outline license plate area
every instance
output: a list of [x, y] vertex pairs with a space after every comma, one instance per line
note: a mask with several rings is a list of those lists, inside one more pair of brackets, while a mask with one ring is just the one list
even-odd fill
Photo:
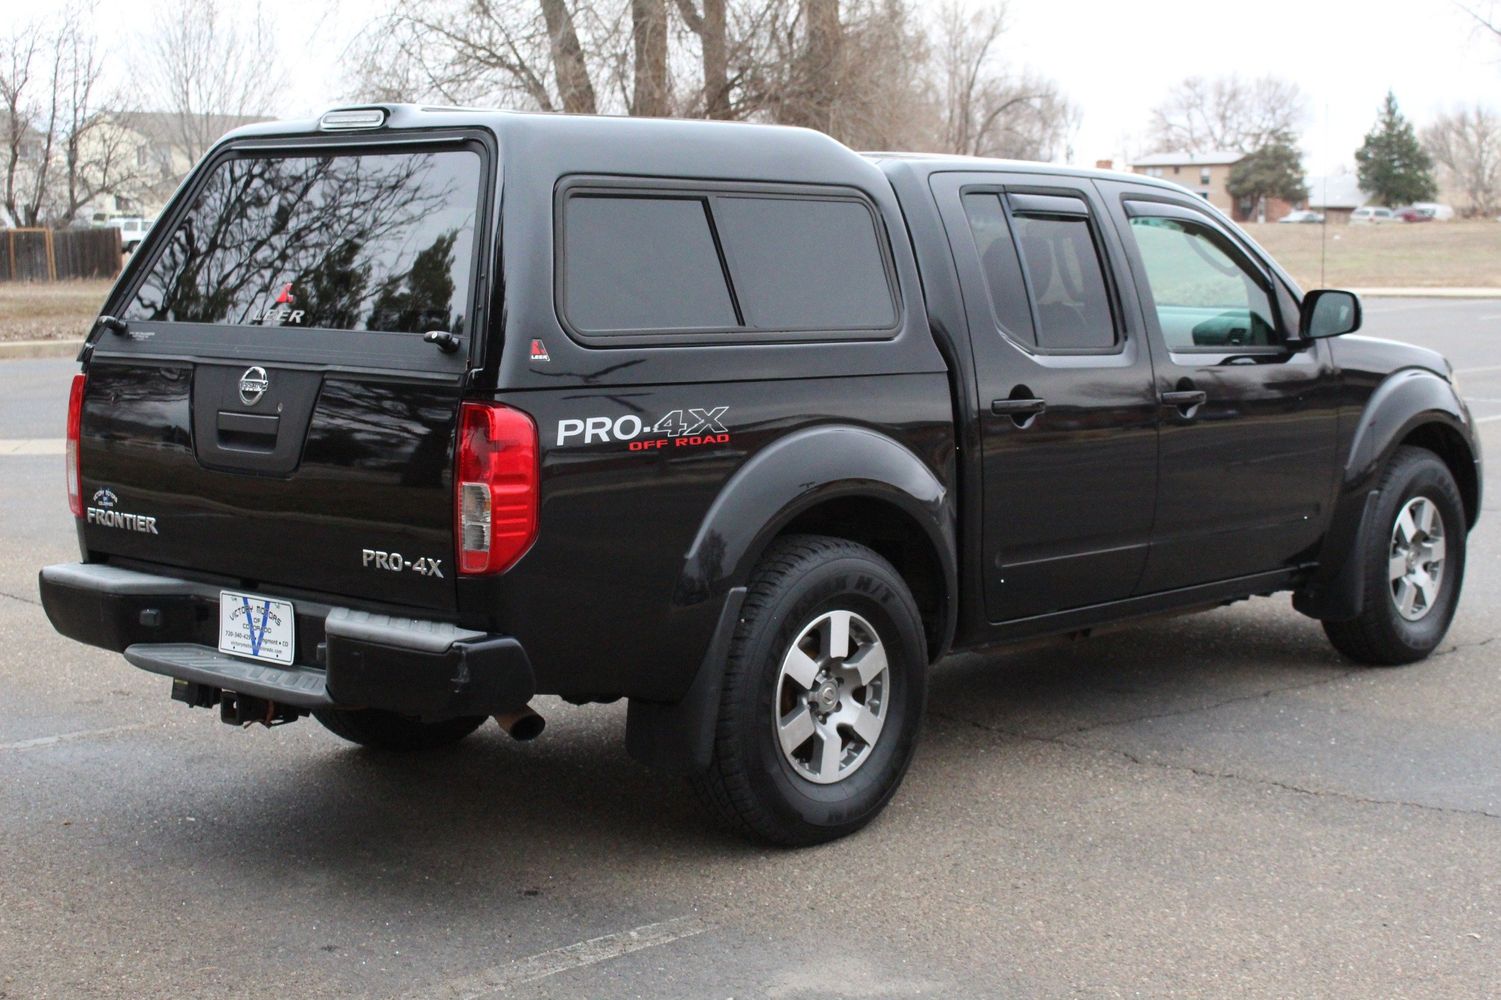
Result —
[[218, 648], [220, 652], [258, 661], [289, 665], [295, 662], [295, 632], [293, 603], [257, 595], [228, 591], [220, 591], [220, 623]]

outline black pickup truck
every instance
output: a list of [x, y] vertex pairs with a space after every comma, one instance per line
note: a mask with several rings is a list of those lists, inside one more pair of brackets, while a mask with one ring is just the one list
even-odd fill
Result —
[[527, 703], [542, 692], [580, 703], [629, 699], [626, 743], [640, 761], [690, 775], [711, 808], [747, 834], [791, 845], [831, 839], [866, 824], [894, 794], [915, 748], [929, 664], [954, 651], [1286, 591], [1348, 657], [1373, 665], [1414, 662], [1435, 649], [1456, 610], [1468, 533], [1481, 509], [1477, 434], [1444, 359], [1426, 350], [1357, 336], [1360, 302], [1346, 291], [1304, 292], [1235, 226], [1193, 193], [1147, 177], [956, 157], [855, 153], [817, 132], [744, 124], [560, 116], [392, 106], [340, 109], [313, 121], [254, 125], [228, 135], [193, 172], [120, 278], [82, 352], [68, 425], [68, 485], [83, 561], [41, 570], [41, 597], [56, 629], [172, 679], [172, 696], [238, 724], [314, 717], [340, 736], [375, 748], [417, 749], [457, 742], [493, 715], [518, 736], [538, 731]]

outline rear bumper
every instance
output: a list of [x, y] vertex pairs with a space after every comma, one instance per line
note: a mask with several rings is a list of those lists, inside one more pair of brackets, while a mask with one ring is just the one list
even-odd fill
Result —
[[219, 587], [101, 564], [75, 563], [44, 567], [38, 583], [44, 609], [57, 632], [81, 642], [120, 652], [136, 667], [174, 678], [300, 708], [377, 708], [429, 719], [502, 713], [523, 706], [536, 693], [533, 671], [525, 650], [515, 638], [463, 629], [449, 623], [372, 613], [296, 600], [298, 663], [282, 666], [226, 655], [217, 650]]

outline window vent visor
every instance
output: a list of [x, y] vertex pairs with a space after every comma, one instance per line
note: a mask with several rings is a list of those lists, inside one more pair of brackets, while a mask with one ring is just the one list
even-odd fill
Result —
[[463, 403], [460, 417], [455, 502], [459, 573], [466, 575], [500, 574], [514, 565], [532, 545], [537, 535], [539, 476], [537, 427], [530, 417], [521, 411], [495, 403]]

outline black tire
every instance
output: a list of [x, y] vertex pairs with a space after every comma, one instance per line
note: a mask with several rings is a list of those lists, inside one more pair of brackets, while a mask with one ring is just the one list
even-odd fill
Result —
[[[839, 838], [860, 829], [882, 810], [900, 785], [913, 753], [926, 698], [926, 640], [920, 613], [907, 586], [892, 565], [869, 548], [846, 540], [816, 536], [791, 536], [777, 541], [762, 560], [751, 581], [726, 666], [710, 769], [691, 780], [710, 809], [731, 828], [752, 838], [787, 846], [811, 845]], [[775, 703], [789, 694], [782, 667], [796, 640], [810, 641], [809, 630], [838, 617], [845, 621], [847, 659], [823, 658], [823, 678], [841, 672], [832, 689], [857, 710], [883, 712], [880, 728], [870, 743], [855, 739], [853, 728], [840, 728], [841, 713], [823, 716], [819, 724], [829, 727], [802, 746], [822, 747], [822, 732], [839, 732], [849, 745], [822, 784], [800, 772], [792, 750], [783, 751], [775, 720], [790, 717]], [[849, 677], [858, 658], [872, 647], [884, 655], [885, 673], [865, 688]], [[793, 688], [796, 715], [806, 709], [815, 720], [812, 693]]]
[[395, 752], [410, 752], [436, 749], [459, 742], [480, 727], [489, 717], [462, 717], [428, 723], [416, 718], [376, 709], [347, 710], [339, 709], [319, 709], [311, 714], [334, 735], [366, 747]]
[[[1365, 572], [1361, 615], [1348, 621], [1324, 621], [1325, 632], [1336, 649], [1351, 659], [1367, 665], [1394, 666], [1424, 660], [1442, 641], [1456, 610], [1464, 573], [1467, 525], [1463, 502], [1450, 470], [1438, 456], [1423, 448], [1402, 446], [1395, 453], [1380, 478], [1378, 500], [1373, 510], [1374, 523], [1363, 526], [1359, 543], [1365, 546]], [[1393, 555], [1393, 536], [1399, 514], [1418, 498], [1427, 498], [1441, 515], [1445, 553], [1435, 599], [1424, 603], [1422, 617], [1411, 621], [1399, 612], [1390, 565]]]

